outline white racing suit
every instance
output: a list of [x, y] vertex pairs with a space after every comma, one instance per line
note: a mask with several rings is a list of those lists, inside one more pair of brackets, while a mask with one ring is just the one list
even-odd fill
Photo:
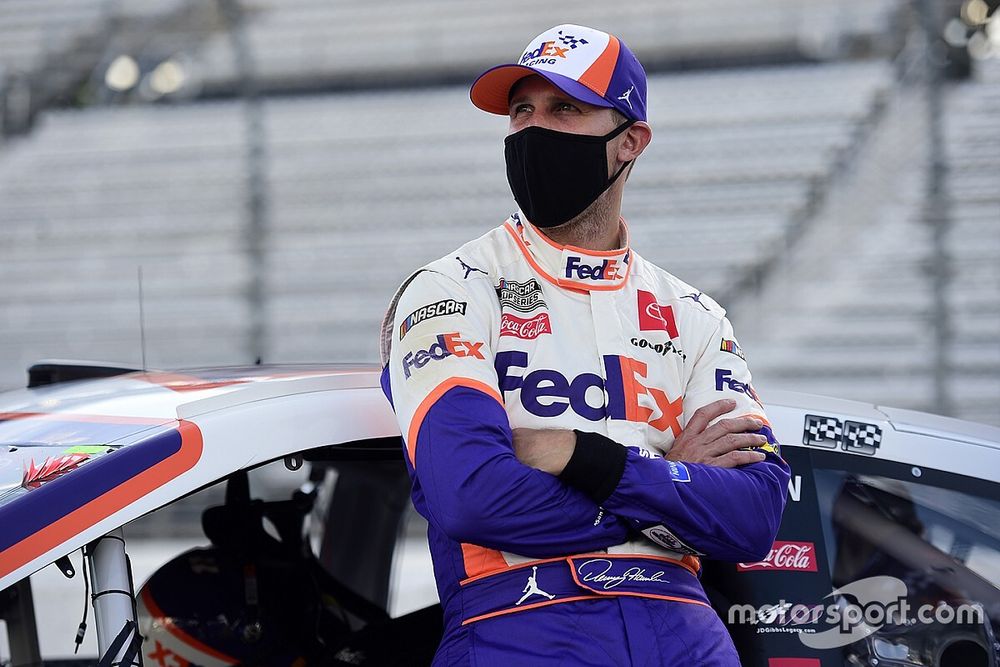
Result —
[[[780, 523], [789, 475], [751, 382], [748, 366], [723, 309], [708, 297], [646, 261], [626, 246], [621, 250], [598, 252], [557, 245], [515, 214], [501, 226], [421, 269], [403, 284], [392, 301], [382, 329], [383, 387], [392, 401], [404, 439], [415, 507], [429, 521], [429, 539], [446, 630], [434, 664], [493, 665], [740, 664], [725, 628], [709, 605], [698, 578], [700, 555], [731, 561], [757, 561], [767, 554]], [[697, 409], [720, 398], [736, 399], [737, 408], [727, 416], [757, 415], [763, 423], [765, 461], [734, 469], [669, 461], [663, 456]], [[511, 428], [577, 429], [577, 448], [564, 473], [557, 477], [522, 465], [513, 454]]]

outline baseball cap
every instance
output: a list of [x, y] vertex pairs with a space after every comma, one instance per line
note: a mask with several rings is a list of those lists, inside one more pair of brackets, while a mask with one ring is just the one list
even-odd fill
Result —
[[524, 50], [517, 62], [500, 65], [489, 69], [478, 77], [471, 87], [470, 96], [474, 105], [487, 112], [504, 115], [509, 113], [509, 93], [515, 82], [533, 74], [539, 74], [572, 98], [597, 106], [614, 108], [630, 119], [646, 121], [646, 75], [640, 63], [630, 49], [614, 35], [591, 28], [570, 24], [564, 24], [553, 27], [534, 38]]

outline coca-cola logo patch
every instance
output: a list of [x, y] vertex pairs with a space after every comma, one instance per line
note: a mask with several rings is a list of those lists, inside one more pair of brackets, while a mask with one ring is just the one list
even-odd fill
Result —
[[552, 328], [548, 313], [543, 312], [529, 319], [522, 318], [508, 313], [502, 313], [500, 327], [500, 336], [512, 336], [523, 339], [534, 339], [543, 334], [552, 334]]
[[737, 563], [737, 570], [741, 572], [752, 571], [800, 571], [817, 572], [818, 568], [814, 543], [809, 542], [775, 541], [766, 558], [762, 561], [751, 563]]

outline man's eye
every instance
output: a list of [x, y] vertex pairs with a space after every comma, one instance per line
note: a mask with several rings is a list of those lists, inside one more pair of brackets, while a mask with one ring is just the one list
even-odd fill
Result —
[[530, 105], [526, 104], [518, 104], [513, 107], [512, 111], [512, 115], [516, 114], [530, 111]]
[[559, 103], [556, 107], [558, 111], [575, 111], [576, 107], [568, 102]]

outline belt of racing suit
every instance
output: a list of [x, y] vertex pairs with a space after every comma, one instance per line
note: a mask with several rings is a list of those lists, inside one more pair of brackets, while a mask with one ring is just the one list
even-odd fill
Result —
[[461, 581], [463, 625], [506, 614], [516, 613], [560, 603], [614, 596], [634, 596], [710, 606], [697, 575], [698, 560], [689, 556], [681, 560], [634, 554], [609, 554], [599, 553], [536, 561], [514, 566], [496, 573], [482, 575]]

